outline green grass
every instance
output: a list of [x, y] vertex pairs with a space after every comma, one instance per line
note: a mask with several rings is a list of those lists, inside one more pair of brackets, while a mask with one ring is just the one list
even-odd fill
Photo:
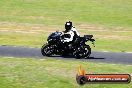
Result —
[[[20, 46], [35, 47], [40, 48], [45, 42], [46, 44], [46, 41], [48, 36], [46, 33], [45, 35], [40, 33], [41, 34], [28, 34], [28, 35], [24, 33], [7, 33], [3, 32], [5, 33], [0, 33], [1, 34], [0, 37], [1, 45], [15, 45]], [[132, 40], [118, 40], [118, 41], [115, 39], [104, 39], [98, 38], [97, 40], [96, 38], [95, 46], [94, 48], [92, 44], [91, 43], [91, 42], [86, 43], [89, 44], [91, 47], [93, 51], [107, 51], [122, 52], [131, 52], [132, 50], [132, 45], [131, 47], [132, 41]]]
[[105, 25], [110, 26], [130, 26], [131, 28], [132, 21], [131, 17], [132, 11], [132, 1], [130, 0], [124, 0], [126, 1], [120, 0], [93, 0], [84, 0], [86, 1], [78, 0], [69, 0], [71, 1], [63, 0], [57, 0], [59, 1], [51, 0], [46, 1], [42, 0], [11, 0], [9, 1], [5, 0], [1, 0], [0, 3], [0, 21], [3, 22], [10, 22], [29, 23], [33, 23], [49, 25], [58, 25], [62, 24], [67, 20], [72, 20], [76, 23], [89, 23]]
[[20, 46], [35, 47], [40, 47], [45, 43], [47, 42], [44, 40], [47, 40], [45, 35], [28, 34], [14, 33], [2, 33], [0, 36], [1, 45], [15, 45]]
[[[69, 20], [73, 21], [76, 27], [82, 35], [87, 34], [93, 34], [96, 40], [96, 47], [92, 50], [104, 51], [104, 50], [108, 51], [127, 52], [132, 51], [132, 39], [131, 41], [132, 35], [132, 24], [132, 20], [131, 16], [132, 12], [132, 1], [130, 0], [98, 0], [69, 0], [71, 1], [65, 0], [47, 0], [49, 1], [43, 0], [0, 0], [0, 45], [15, 45], [22, 46], [37, 47], [41, 47], [44, 41], [46, 43], [46, 39], [51, 32], [58, 30], [64, 30], [64, 22]], [[16, 32], [14, 31], [18, 31], [21, 30], [21, 32]], [[35, 32], [33, 33], [29, 33], [33, 31]], [[104, 31], [99, 31], [99, 30], [103, 30]]]
[[92, 47], [93, 50], [100, 51], [106, 51], [119, 52], [131, 52], [132, 50], [132, 45], [131, 47], [132, 41], [130, 40], [123, 40], [109, 39], [110, 40], [106, 39], [97, 39], [97, 42], [95, 42], [96, 47], [94, 47], [96, 48]]
[[110, 64], [98, 63], [98, 64], [91, 62], [87, 62], [68, 60], [57, 60], [50, 58], [37, 59], [27, 58], [17, 58], [1, 57], [0, 60], [0, 88], [48, 88], [71, 88], [112, 88], [131, 88], [132, 84], [132, 83], [128, 84], [88, 84], [83, 86], [79, 86], [76, 82], [75, 78], [77, 73], [77, 67], [78, 69], [79, 65], [82, 65], [84, 69], [85, 69], [87, 73], [95, 73], [97, 74], [102, 73], [106, 74], [111, 73], [117, 74], [124, 73], [131, 74], [132, 72], [131, 67], [132, 69], [132, 66], [130, 65], [118, 65], [120, 64], [114, 65]]
[[[26, 0], [0, 0], [0, 45], [12, 45], [34, 47], [41, 47], [46, 41], [47, 36], [52, 32], [58, 30], [63, 30], [64, 22], [70, 20], [74, 22], [74, 24], [82, 35], [87, 34], [93, 34], [96, 40], [95, 44], [96, 46], [94, 49], [92, 46], [92, 50], [101, 51], [106, 51], [127, 52], [132, 51], [132, 39], [131, 41], [132, 35], [132, 16], [131, 18], [132, 10], [132, 0], [68, 0]], [[91, 84], [80, 86], [76, 83], [75, 78], [77, 71], [77, 67], [81, 64], [85, 68], [88, 73], [127, 73], [132, 74], [132, 69], [131, 71], [132, 66], [124, 65], [116, 65], [99, 63], [85, 62], [69, 60], [55, 60], [51, 58], [36, 59], [28, 58], [14, 58], [0, 57], [0, 88], [81, 88], [123, 88], [131, 88], [132, 84], [97, 84], [91, 85]]]

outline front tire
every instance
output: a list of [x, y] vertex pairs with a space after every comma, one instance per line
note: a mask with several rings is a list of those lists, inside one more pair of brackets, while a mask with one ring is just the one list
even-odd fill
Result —
[[50, 45], [47, 43], [43, 45], [41, 49], [41, 52], [43, 56], [49, 56], [53, 55], [53, 48], [51, 48], [51, 45]]

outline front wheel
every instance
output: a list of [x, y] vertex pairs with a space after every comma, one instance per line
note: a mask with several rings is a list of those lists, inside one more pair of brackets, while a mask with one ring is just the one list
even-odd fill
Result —
[[91, 49], [89, 45], [85, 45], [82, 47], [77, 48], [77, 50], [72, 54], [76, 57], [75, 58], [79, 59], [82, 58], [89, 58], [89, 57], [91, 53]]
[[48, 44], [44, 44], [41, 49], [41, 52], [43, 56], [51, 56], [53, 54], [53, 50], [52, 46], [47, 43]]

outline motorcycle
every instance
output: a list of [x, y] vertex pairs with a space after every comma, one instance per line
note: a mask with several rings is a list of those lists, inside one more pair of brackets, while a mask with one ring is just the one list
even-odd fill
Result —
[[65, 36], [65, 33], [62, 37], [62, 32], [60, 32], [56, 31], [56, 32], [50, 34], [47, 39], [47, 43], [42, 46], [41, 51], [42, 55], [45, 56], [60, 55], [71, 55], [78, 59], [83, 58], [89, 58], [89, 57], [91, 53], [91, 49], [89, 45], [86, 45], [87, 40], [88, 41], [91, 41], [94, 46], [94, 42], [95, 40], [93, 39], [93, 35], [84, 35], [83, 37], [79, 37], [75, 38], [74, 42], [70, 43], [63, 43], [62, 38], [66, 37]]

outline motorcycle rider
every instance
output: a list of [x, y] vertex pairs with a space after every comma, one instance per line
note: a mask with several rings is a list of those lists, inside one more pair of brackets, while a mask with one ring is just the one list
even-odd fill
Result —
[[74, 28], [71, 21], [67, 22], [65, 24], [65, 30], [62, 34], [63, 39], [62, 37], [63, 44], [64, 43], [69, 43], [74, 42], [75, 39], [80, 36], [80, 35], [76, 29], [75, 30], [75, 26]]

